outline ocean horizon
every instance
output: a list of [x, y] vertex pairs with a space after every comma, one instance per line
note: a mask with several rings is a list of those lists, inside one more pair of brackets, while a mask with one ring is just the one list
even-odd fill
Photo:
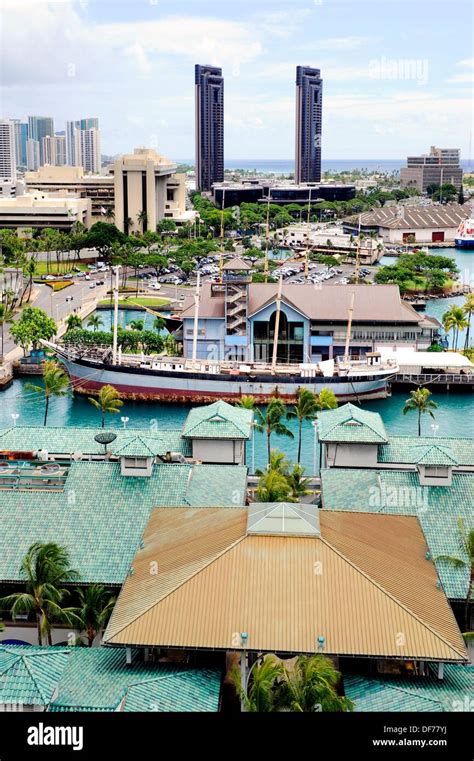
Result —
[[[322, 171], [340, 172], [358, 170], [377, 171], [389, 173], [398, 171], [406, 165], [406, 159], [322, 159]], [[288, 174], [294, 172], [294, 159], [235, 159], [229, 158], [224, 161], [225, 170], [243, 169], [249, 171], [253, 170], [257, 173], [265, 173]], [[469, 160], [461, 160], [461, 165], [464, 170], [472, 170], [473, 162]], [[194, 165], [194, 159], [176, 159], [176, 163]]]

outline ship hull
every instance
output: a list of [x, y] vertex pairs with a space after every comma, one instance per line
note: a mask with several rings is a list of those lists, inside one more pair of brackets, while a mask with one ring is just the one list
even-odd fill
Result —
[[455, 238], [455, 247], [459, 248], [470, 249], [474, 249], [474, 238], [467, 239], [459, 238]]
[[218, 375], [201, 372], [170, 372], [145, 368], [119, 367], [95, 363], [88, 360], [75, 360], [61, 358], [71, 379], [75, 392], [92, 395], [97, 394], [104, 385], [113, 385], [124, 399], [149, 401], [158, 400], [165, 402], [210, 402], [220, 399], [232, 402], [244, 395], [252, 395], [260, 404], [277, 395], [287, 402], [293, 402], [300, 387], [305, 387], [317, 394], [324, 388], [330, 388], [340, 402], [362, 399], [376, 399], [385, 398], [390, 394], [388, 376], [376, 375], [360, 378], [327, 377], [307, 378], [296, 374], [290, 378], [283, 376], [265, 376], [241, 374], [237, 375]]

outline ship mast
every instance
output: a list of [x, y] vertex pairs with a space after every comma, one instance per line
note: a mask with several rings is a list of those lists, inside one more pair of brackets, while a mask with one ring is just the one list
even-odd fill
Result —
[[200, 274], [198, 271], [197, 276], [196, 289], [194, 297], [195, 301], [194, 321], [193, 332], [192, 359], [193, 363], [195, 363], [197, 358], [197, 343], [198, 331], [199, 309], [199, 298], [200, 278]]
[[355, 277], [355, 281], [357, 285], [359, 281], [359, 263], [360, 257], [361, 235], [361, 215], [359, 215], [358, 224], [358, 238], [356, 252], [356, 260]]
[[221, 213], [220, 238], [220, 245], [219, 268], [219, 280], [221, 284], [223, 280], [223, 249], [224, 227], [224, 206], [225, 192], [225, 188], [223, 188], [222, 200]]
[[351, 333], [353, 314], [355, 295], [355, 288], [353, 288], [351, 293], [351, 297], [350, 302], [348, 313], [348, 320], [346, 336], [344, 356], [344, 360], [347, 362], [349, 359], [349, 348]]
[[115, 366], [117, 359], [117, 352], [118, 330], [118, 316], [119, 294], [119, 273], [120, 265], [115, 266], [115, 283], [113, 291], [114, 295], [114, 311], [113, 334], [113, 350], [112, 355], [113, 359], [113, 363]]
[[269, 224], [270, 202], [270, 188], [268, 191], [267, 207], [266, 224], [265, 248], [264, 271], [265, 284], [268, 281], [268, 276], [269, 272], [268, 263], [269, 234]]
[[305, 258], [304, 273], [304, 277], [306, 283], [308, 278], [309, 264], [309, 248], [310, 226], [310, 219], [311, 197], [311, 192], [312, 188], [310, 185], [309, 190], [308, 210], [307, 217], [307, 224], [306, 245]]
[[274, 335], [273, 347], [272, 364], [272, 374], [274, 374], [276, 369], [277, 357], [278, 341], [279, 329], [281, 306], [282, 288], [282, 284], [283, 280], [282, 275], [280, 275], [277, 294], [276, 303], [276, 313]]

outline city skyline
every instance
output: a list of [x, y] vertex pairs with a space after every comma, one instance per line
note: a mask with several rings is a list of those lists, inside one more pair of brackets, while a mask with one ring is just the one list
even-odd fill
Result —
[[347, 3], [297, 2], [289, 12], [279, 0], [263, 3], [257, 11], [251, 3], [229, 4], [182, 2], [178, 9], [170, 2], [113, 5], [103, 1], [84, 3], [72, 1], [35, 3], [35, 24], [28, 10], [32, 3], [6, 1], [4, 8], [4, 90], [2, 118], [25, 119], [30, 113], [48, 113], [63, 125], [76, 113], [95, 113], [101, 121], [103, 153], [111, 155], [128, 151], [135, 145], [146, 145], [174, 158], [194, 156], [194, 64], [199, 63], [221, 66], [226, 83], [225, 155], [234, 159], [285, 159], [293, 156], [295, 135], [294, 114], [295, 71], [297, 64], [320, 68], [325, 85], [322, 150], [323, 159], [397, 159], [422, 151], [427, 141], [434, 144], [460, 147], [463, 159], [470, 156], [470, 84], [472, 65], [468, 49], [459, 44], [459, 31], [469, 24], [469, 5], [462, 0], [451, 4], [441, 26], [434, 14], [426, 14], [426, 2], [410, 2], [410, 30], [400, 4], [364, 2], [359, 14], [344, 14]]

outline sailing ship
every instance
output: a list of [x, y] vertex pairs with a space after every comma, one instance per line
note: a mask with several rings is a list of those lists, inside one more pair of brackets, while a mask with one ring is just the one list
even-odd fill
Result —
[[460, 224], [455, 237], [455, 247], [461, 248], [474, 249], [474, 216], [472, 216], [464, 220]]

